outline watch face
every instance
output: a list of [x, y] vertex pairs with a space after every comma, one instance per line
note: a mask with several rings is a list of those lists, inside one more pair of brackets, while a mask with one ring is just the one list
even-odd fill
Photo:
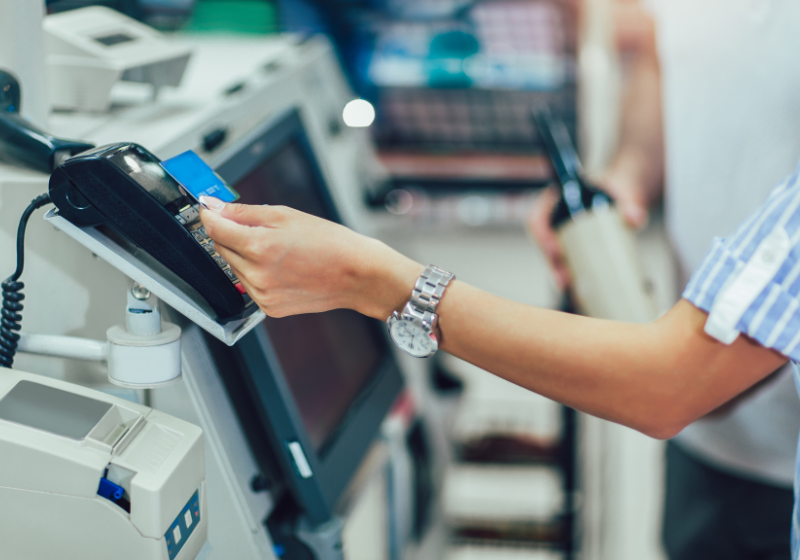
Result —
[[426, 357], [432, 354], [436, 350], [436, 346], [431, 337], [430, 333], [425, 331], [421, 326], [414, 322], [407, 320], [400, 319], [391, 323], [390, 330], [391, 336], [395, 343], [403, 350], [413, 356], [418, 357]]

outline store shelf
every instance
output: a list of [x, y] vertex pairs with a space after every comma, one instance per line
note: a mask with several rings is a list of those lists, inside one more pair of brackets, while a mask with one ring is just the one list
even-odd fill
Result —
[[559, 542], [563, 537], [563, 483], [559, 469], [543, 466], [480, 465], [461, 463], [452, 466], [447, 472], [442, 496], [445, 519], [455, 533], [462, 536], [512, 540], [519, 542]]
[[[552, 169], [547, 156], [536, 154], [490, 153], [474, 152], [452, 153], [439, 154], [410, 151], [385, 151], [378, 153], [378, 159], [392, 177], [399, 182], [409, 182], [438, 181], [444, 183], [465, 183], [472, 182], [527, 185], [540, 185], [550, 180], [552, 176]], [[528, 117], [527, 112], [522, 118]]]
[[477, 542], [473, 543], [454, 544], [448, 551], [445, 560], [564, 560], [564, 554], [560, 552], [526, 545], [514, 544], [501, 545], [496, 543]]
[[441, 366], [464, 383], [464, 390], [451, 427], [451, 436], [458, 461], [447, 473], [443, 497], [446, 519], [457, 538], [479, 538], [501, 544], [549, 545], [566, 559], [572, 558], [575, 545], [573, 538], [575, 513], [575, 414], [572, 410], [493, 375], [475, 366], [451, 356], [444, 356]]
[[562, 407], [557, 403], [483, 371], [467, 363], [448, 356], [444, 361], [445, 366], [464, 381], [465, 389], [452, 426], [452, 436], [459, 459], [469, 462], [512, 464], [550, 462], [555, 464], [560, 460], [563, 428]]

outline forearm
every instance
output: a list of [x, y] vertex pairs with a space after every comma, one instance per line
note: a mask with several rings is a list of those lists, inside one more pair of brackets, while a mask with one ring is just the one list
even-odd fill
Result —
[[632, 178], [642, 189], [649, 205], [657, 202], [662, 194], [664, 170], [664, 150], [661, 93], [661, 73], [657, 51], [655, 29], [652, 19], [639, 8], [634, 18], [630, 13], [628, 19], [636, 19], [636, 24], [627, 23], [626, 28], [636, 28], [636, 39], [632, 44], [627, 55], [626, 76], [623, 95], [619, 148], [608, 172], [609, 178], [624, 177], [628, 180]]
[[654, 437], [671, 437], [686, 425], [743, 391], [778, 367], [786, 359], [741, 336], [731, 347], [723, 345], [704, 334], [703, 327], [706, 315], [684, 300], [657, 322], [643, 325], [605, 321], [527, 306], [499, 298], [457, 281], [449, 289], [440, 306], [440, 325], [443, 339], [442, 349], [516, 384], [587, 413], [629, 426]]
[[[509, 301], [456, 281], [448, 287], [437, 309], [442, 349], [523, 387], [586, 412], [629, 426], [656, 437], [668, 437], [764, 378], [786, 361], [785, 357], [742, 336], [729, 346], [720, 343], [703, 333], [706, 314], [684, 300], [653, 324], [641, 325], [603, 321], [541, 309]], [[218, 251], [230, 264], [252, 298], [273, 318], [347, 307], [382, 321], [405, 304], [423, 267], [377, 241], [356, 234], [346, 228], [288, 208], [229, 205], [218, 213], [201, 212], [201, 218]]]

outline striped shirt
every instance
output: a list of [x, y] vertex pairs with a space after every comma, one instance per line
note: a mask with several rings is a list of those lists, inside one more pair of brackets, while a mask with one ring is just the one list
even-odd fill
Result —
[[[704, 261], [692, 277], [683, 294], [684, 298], [708, 313], [705, 332], [728, 345], [742, 332], [764, 346], [777, 350], [792, 360], [796, 385], [800, 388], [800, 256], [800, 165], [794, 173], [775, 188], [763, 205], [755, 212], [729, 237], [715, 239]], [[792, 527], [792, 552], [794, 560], [800, 560], [800, 528], [798, 507], [800, 483], [800, 454], [795, 469], [795, 504]]]

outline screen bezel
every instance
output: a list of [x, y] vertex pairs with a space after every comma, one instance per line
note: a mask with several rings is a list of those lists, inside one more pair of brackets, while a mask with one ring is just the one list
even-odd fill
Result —
[[[245, 431], [261, 468], [266, 471], [272, 464], [269, 455], [274, 455], [281, 467], [283, 478], [294, 499], [312, 524], [321, 523], [331, 518], [342, 495], [378, 432], [381, 423], [402, 390], [403, 381], [384, 329], [376, 321], [375, 326], [385, 344], [383, 355], [371, 378], [361, 390], [334, 432], [329, 436], [319, 452], [312, 445], [296, 403], [266, 330], [255, 329], [236, 344], [228, 355], [234, 362], [238, 371], [223, 376], [223, 381], [238, 411], [257, 412], [258, 426], [252, 425], [252, 418], [239, 418], [242, 423], [251, 422]], [[332, 221], [341, 221], [312, 148], [305, 133], [300, 113], [294, 108], [268, 122], [215, 163], [216, 172], [226, 181], [234, 186], [290, 141], [296, 141], [311, 164], [319, 195]], [[299, 441], [314, 475], [304, 479], [297, 470], [288, 447], [290, 441]], [[272, 447], [272, 454], [258, 450], [267, 439]], [[222, 372], [230, 366], [219, 365]], [[242, 398], [251, 401], [242, 404]]]

